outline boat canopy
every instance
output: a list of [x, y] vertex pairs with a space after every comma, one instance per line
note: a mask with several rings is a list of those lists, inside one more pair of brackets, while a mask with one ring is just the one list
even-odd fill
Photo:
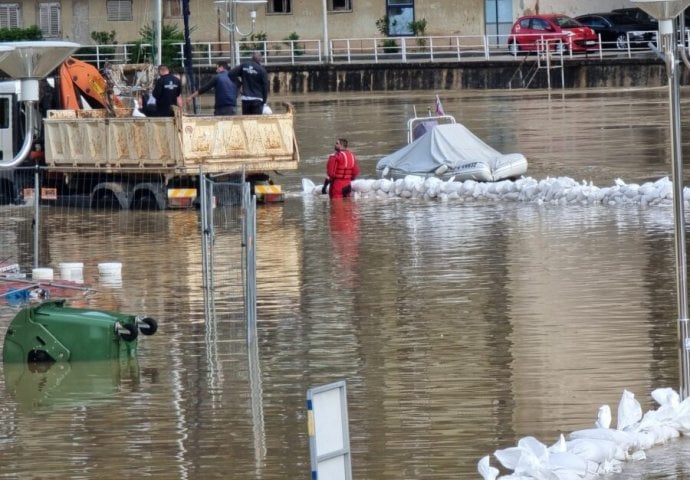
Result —
[[485, 143], [460, 123], [453, 123], [436, 126], [413, 142], [380, 160], [377, 165], [377, 170], [381, 171], [385, 169], [404, 172], [408, 174], [425, 176], [436, 171], [443, 165], [452, 171], [466, 164], [478, 162], [485, 163], [492, 170], [506, 160], [522, 154], [502, 154]]

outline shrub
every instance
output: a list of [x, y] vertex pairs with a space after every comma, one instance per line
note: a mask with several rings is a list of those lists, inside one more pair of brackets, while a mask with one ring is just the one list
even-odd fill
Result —
[[[161, 34], [161, 62], [172, 67], [177, 66], [181, 66], [180, 50], [178, 44], [184, 42], [184, 32], [180, 31], [177, 26], [163, 23]], [[141, 28], [139, 32], [140, 36], [139, 40], [132, 42], [135, 46], [134, 50], [127, 62], [134, 63], [149, 63], [153, 62], [155, 53], [153, 49], [156, 43], [156, 32], [155, 25], [152, 23]], [[146, 44], [152, 46], [147, 48]]]
[[305, 51], [304, 45], [300, 45], [300, 44], [296, 42], [300, 37], [296, 32], [292, 32], [288, 37], [284, 39], [287, 46], [294, 45], [294, 54], [297, 56], [303, 55]]
[[399, 48], [395, 39], [385, 39], [382, 44], [384, 53], [398, 53], [400, 49]]
[[240, 43], [240, 51], [244, 53], [255, 51], [264, 51], [265, 45], [266, 40], [267, 42], [267, 34], [264, 32], [256, 32], [258, 33], [253, 33], [246, 37], [241, 37], [241, 42], [252, 42], [250, 43]]
[[[422, 37], [426, 34], [427, 20], [423, 18], [422, 19], [410, 22], [409, 27], [410, 29], [416, 37]], [[423, 38], [416, 38], [417, 45], [422, 46], [426, 45], [426, 40]]]
[[9, 41], [41, 40], [43, 39], [42, 32], [38, 26], [35, 25], [27, 28], [16, 28], [10, 29], [4, 28], [0, 28], [0, 41], [4, 42]]

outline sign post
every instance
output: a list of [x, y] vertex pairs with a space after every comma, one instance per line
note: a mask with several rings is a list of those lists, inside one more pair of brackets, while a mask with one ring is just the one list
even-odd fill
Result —
[[310, 442], [311, 480], [352, 480], [346, 393], [346, 386], [345, 381], [337, 382], [309, 389], [307, 393], [308, 426]]

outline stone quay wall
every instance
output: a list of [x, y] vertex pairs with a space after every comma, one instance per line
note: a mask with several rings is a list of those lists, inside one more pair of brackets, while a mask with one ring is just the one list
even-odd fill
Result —
[[[374, 92], [420, 90], [498, 89], [542, 89], [548, 87], [550, 78], [551, 88], [561, 89], [561, 68], [552, 68], [547, 75], [547, 68], [535, 69], [536, 61], [533, 55], [522, 61], [512, 59], [501, 61], [428, 62], [408, 63], [308, 64], [279, 66], [267, 65], [272, 93], [284, 95], [318, 92]], [[610, 59], [577, 58], [564, 62], [564, 88], [607, 88], [660, 87], [666, 85], [667, 78], [664, 62], [655, 58]], [[680, 85], [690, 85], [690, 71], [681, 65]], [[215, 68], [202, 69], [198, 82], [202, 83], [215, 73]]]

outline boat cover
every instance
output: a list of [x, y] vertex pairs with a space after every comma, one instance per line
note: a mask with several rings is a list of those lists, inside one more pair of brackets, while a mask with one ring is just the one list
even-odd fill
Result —
[[434, 173], [441, 165], [447, 165], [449, 171], [456, 170], [467, 164], [484, 163], [493, 171], [507, 161], [514, 161], [518, 155], [524, 162], [524, 157], [520, 154], [512, 154], [504, 155], [486, 144], [460, 123], [437, 125], [421, 137], [397, 151], [379, 160], [376, 170], [381, 171], [385, 169], [401, 171], [407, 174], [427, 176]]

